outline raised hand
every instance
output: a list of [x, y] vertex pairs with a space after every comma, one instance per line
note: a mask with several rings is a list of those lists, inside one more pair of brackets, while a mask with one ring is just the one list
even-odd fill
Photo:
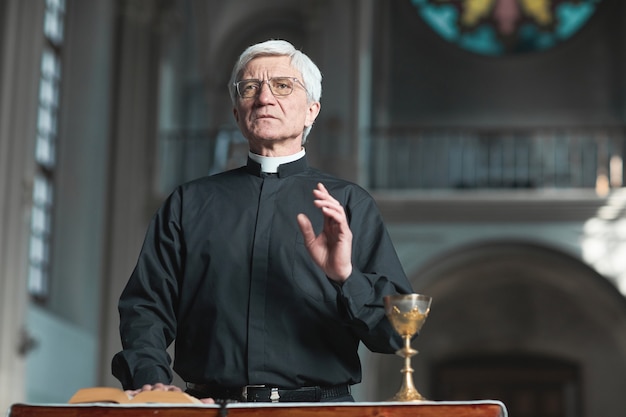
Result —
[[352, 272], [351, 256], [352, 252], [352, 233], [349, 227], [344, 209], [338, 201], [332, 197], [323, 184], [319, 183], [313, 191], [315, 206], [321, 209], [324, 216], [323, 228], [320, 234], [316, 236], [309, 218], [304, 214], [300, 213], [297, 217], [298, 224], [303, 235], [306, 248], [314, 261], [324, 272], [328, 278], [340, 283], [346, 280]]

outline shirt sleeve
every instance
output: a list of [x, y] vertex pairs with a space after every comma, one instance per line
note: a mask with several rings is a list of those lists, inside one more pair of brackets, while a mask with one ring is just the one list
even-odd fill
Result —
[[147, 384], [163, 383], [170, 384], [173, 378], [170, 366], [171, 359], [166, 350], [176, 336], [176, 307], [178, 295], [177, 277], [180, 271], [182, 251], [180, 227], [178, 223], [180, 200], [174, 193], [158, 211], [152, 220], [147, 232], [137, 264], [120, 298], [118, 308], [120, 316], [120, 333], [123, 350], [115, 355], [112, 362], [112, 374], [120, 380], [124, 389], [135, 389]]
[[353, 206], [347, 206], [347, 213], [353, 235], [353, 273], [339, 288], [339, 297], [351, 326], [362, 341], [371, 351], [383, 353], [392, 353], [402, 346], [402, 339], [394, 330], [385, 315], [383, 296], [395, 294], [408, 294], [413, 292], [382, 219], [373, 199], [369, 197], [362, 200]]

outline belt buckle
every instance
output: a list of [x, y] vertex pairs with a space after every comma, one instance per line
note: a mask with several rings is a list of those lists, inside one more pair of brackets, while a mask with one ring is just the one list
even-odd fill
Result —
[[272, 403], [276, 403], [279, 402], [280, 398], [279, 392], [278, 388], [271, 388], [270, 400]]
[[242, 387], [242, 390], [241, 395], [245, 402], [246, 401], [247, 403], [248, 399], [248, 389], [251, 388], [262, 388], [266, 386], [264, 385], [246, 385]]

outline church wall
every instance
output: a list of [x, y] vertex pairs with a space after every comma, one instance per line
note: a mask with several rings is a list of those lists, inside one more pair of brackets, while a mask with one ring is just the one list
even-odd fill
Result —
[[44, 306], [32, 303], [28, 307], [25, 325], [36, 345], [26, 358], [26, 400], [34, 402], [64, 402], [80, 387], [98, 385], [100, 369], [98, 361], [101, 324], [101, 303], [106, 239], [105, 230], [108, 165], [111, 96], [114, 7], [112, 3], [103, 1], [95, 2], [68, 1], [64, 30], [65, 38], [62, 55], [61, 113], [59, 117], [59, 135], [61, 139], [56, 154], [57, 159], [55, 206], [53, 229], [52, 277], [49, 297]]
[[390, 28], [385, 43], [380, 46], [380, 53], [389, 58], [385, 71], [380, 74], [388, 90], [380, 91], [391, 125], [530, 126], [558, 126], [614, 124], [623, 122], [623, 91], [615, 86], [623, 83], [620, 69], [623, 64], [623, 30], [616, 18], [623, 15], [623, 5], [618, 1], [604, 0], [587, 24], [570, 39], [548, 50], [500, 56], [490, 56], [474, 54], [446, 41], [427, 26], [408, 0], [387, 3], [389, 22], [380, 22]]

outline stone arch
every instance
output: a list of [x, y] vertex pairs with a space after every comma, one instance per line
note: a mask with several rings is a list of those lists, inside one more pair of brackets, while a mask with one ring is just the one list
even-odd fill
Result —
[[[575, 257], [553, 248], [532, 242], [509, 240], [492, 240], [456, 248], [429, 262], [411, 277], [415, 290], [433, 296], [431, 314], [413, 346], [421, 352], [413, 358], [414, 377], [418, 389], [428, 397], [432, 391], [433, 366], [446, 360], [464, 355], [540, 355], [559, 358], [579, 365], [581, 370], [583, 415], [600, 415], [608, 409], [619, 410], [620, 393], [626, 390], [626, 300], [607, 279]], [[401, 360], [393, 355], [374, 355], [368, 377], [374, 381], [367, 386], [368, 393], [377, 400], [389, 398], [399, 388]]]

